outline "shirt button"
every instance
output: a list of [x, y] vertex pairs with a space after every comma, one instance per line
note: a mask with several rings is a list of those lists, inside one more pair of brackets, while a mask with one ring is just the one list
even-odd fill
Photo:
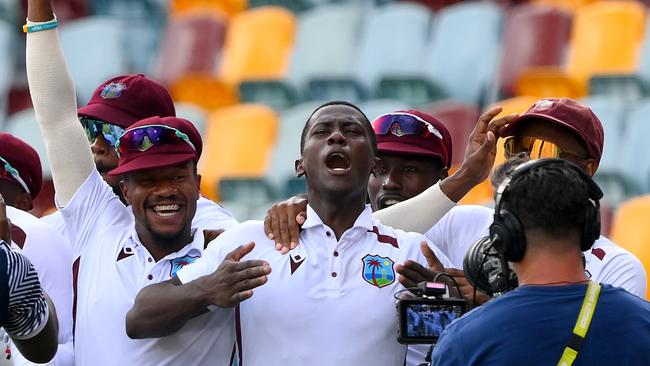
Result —
[[331, 232], [327, 231], [326, 234], [329, 238], [331, 236]]
[[336, 272], [332, 272], [331, 275], [333, 277], [337, 277], [337, 273]]
[[338, 251], [334, 251], [333, 253], [334, 257], [338, 257], [339, 255]]
[[153, 276], [150, 274], [147, 276], [148, 280], [153, 280]]
[[153, 260], [150, 256], [147, 260], [150, 264]]

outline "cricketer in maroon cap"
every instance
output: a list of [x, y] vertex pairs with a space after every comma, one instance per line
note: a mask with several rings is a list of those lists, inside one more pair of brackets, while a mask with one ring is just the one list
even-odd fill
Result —
[[589, 108], [569, 98], [550, 98], [539, 100], [517, 119], [506, 128], [502, 135], [507, 136], [504, 143], [506, 158], [514, 156], [521, 152], [527, 152], [532, 159], [541, 158], [561, 158], [572, 162], [584, 169], [590, 176], [594, 175], [600, 162], [603, 150], [604, 138], [604, 133], [601, 121]]
[[434, 117], [428, 114], [413, 110], [407, 110], [390, 113], [379, 116], [372, 123], [378, 142], [377, 156], [382, 160], [382, 169], [379, 175], [370, 177], [368, 185], [368, 193], [373, 210], [379, 210], [418, 195], [438, 181], [447, 177], [452, 157], [452, 142], [450, 133], [442, 123]]
[[40, 159], [36, 150], [23, 141], [8, 133], [0, 132], [0, 192], [4, 198], [5, 202], [9, 205], [25, 211], [30, 211], [33, 207], [33, 201], [40, 192], [42, 184], [42, 169]]
[[89, 102], [84, 106], [78, 109], [78, 115], [91, 145], [91, 149], [96, 167], [104, 179], [113, 189], [116, 194], [124, 201], [119, 188], [119, 177], [107, 175], [109, 171], [117, 167], [118, 157], [114, 148], [117, 140], [125, 130], [137, 121], [153, 116], [172, 117], [176, 115], [173, 101], [165, 87], [153, 80], [141, 74], [130, 74], [115, 77], [106, 81], [95, 90]]

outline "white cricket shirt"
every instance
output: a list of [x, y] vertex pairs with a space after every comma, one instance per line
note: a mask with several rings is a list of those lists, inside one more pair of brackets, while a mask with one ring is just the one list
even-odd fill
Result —
[[[47, 292], [55, 306], [59, 325], [58, 341], [59, 345], [55, 359], [57, 366], [73, 365], [74, 358], [73, 354], [72, 331], [73, 322], [72, 317], [72, 303], [73, 299], [72, 280], [72, 253], [71, 248], [55, 230], [29, 213], [10, 206], [6, 206], [7, 216], [11, 221], [12, 227], [12, 246], [21, 249], [23, 254], [30, 260], [37, 272], [41, 287]], [[12, 358], [14, 365], [20, 365], [28, 362], [20, 354], [12, 353]]]
[[[285, 366], [352, 365], [395, 366], [404, 364], [406, 347], [397, 342], [396, 311], [394, 295], [404, 287], [398, 282], [394, 266], [410, 259], [427, 264], [419, 245], [427, 239], [420, 234], [408, 233], [385, 226], [372, 218], [369, 206], [364, 210], [350, 229], [346, 230], [338, 242], [332, 229], [325, 225], [309, 205], [306, 221], [303, 225], [298, 247], [283, 256], [275, 248], [275, 243], [265, 236], [262, 221], [248, 221], [225, 232], [210, 244], [203, 257], [178, 272], [179, 279], [185, 283], [213, 272], [228, 253], [240, 245], [255, 241], [255, 249], [243, 259], [263, 259], [269, 262], [272, 271], [266, 284], [254, 290], [253, 297], [241, 303], [237, 314], [238, 346], [240, 353], [240, 366]], [[450, 261], [434, 246], [434, 252], [445, 266]]]
[[[131, 209], [124, 206], [94, 169], [66, 207], [61, 209], [69, 236], [73, 238], [73, 254], [76, 258], [73, 268], [75, 283], [76, 312], [75, 333], [75, 364], [79, 366], [122, 365], [228, 365], [233, 351], [232, 311], [217, 310], [192, 319], [180, 330], [171, 336], [155, 339], [133, 340], [126, 335], [125, 326], [126, 314], [131, 307], [138, 292], [147, 285], [170, 279], [179, 268], [194, 261], [202, 255], [204, 247], [202, 228], [193, 227], [193, 241], [179, 251], [171, 254], [156, 262], [141, 243], [135, 230]], [[229, 228], [235, 221], [229, 216], [216, 214], [209, 220], [210, 228]]]
[[[426, 233], [427, 238], [438, 247], [449, 257], [455, 268], [463, 269], [463, 259], [470, 246], [480, 239], [489, 235], [489, 227], [493, 220], [494, 210], [486, 207], [473, 205], [462, 205], [453, 208]], [[587, 276], [595, 281], [623, 288], [629, 292], [644, 299], [646, 292], [646, 276], [644, 267], [638, 259], [632, 253], [617, 245], [603, 235], [593, 245], [591, 250], [585, 252], [585, 272]]]

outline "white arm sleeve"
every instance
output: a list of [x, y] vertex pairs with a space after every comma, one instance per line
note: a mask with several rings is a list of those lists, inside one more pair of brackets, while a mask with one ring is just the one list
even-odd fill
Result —
[[438, 182], [436, 184], [414, 197], [384, 209], [374, 212], [373, 217], [385, 225], [409, 232], [416, 232], [424, 234], [443, 216], [452, 208], [457, 204], [451, 200], [442, 192]]
[[63, 207], [67, 204], [75, 192], [87, 178], [94, 167], [94, 163], [89, 148], [88, 142], [82, 127], [77, 118], [76, 96], [72, 78], [67, 67], [59, 40], [57, 29], [27, 33], [26, 54], [26, 65], [30, 92], [39, 126], [44, 139], [51, 168], [58, 203]]

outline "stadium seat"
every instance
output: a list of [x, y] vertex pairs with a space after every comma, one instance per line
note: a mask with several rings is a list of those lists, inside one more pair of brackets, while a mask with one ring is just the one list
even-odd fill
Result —
[[[630, 74], [636, 72], [639, 56], [639, 51], [644, 34], [646, 18], [646, 7], [634, 1], [602, 1], [576, 9], [572, 30], [571, 41], [566, 65], [556, 79], [548, 78], [544, 83], [556, 83], [565, 84], [569, 79], [575, 92], [574, 97], [588, 95], [588, 80], [595, 75]], [[543, 70], [546, 75], [550, 72]], [[536, 80], [539, 85], [541, 80]]]
[[198, 106], [191, 103], [181, 102], [176, 102], [175, 105], [176, 115], [177, 117], [186, 119], [192, 122], [200, 133], [203, 138], [205, 135], [206, 123], [207, 115], [206, 111], [202, 108]]
[[308, 9], [310, 5], [307, 0], [248, 0], [248, 4], [249, 8], [261, 7], [266, 6], [276, 6], [283, 7], [295, 13], [303, 12]]
[[0, 20], [0, 53], [4, 56], [0, 58], [0, 121], [4, 120], [8, 112], [9, 93], [15, 76], [14, 74], [15, 62], [14, 58], [9, 56], [14, 54], [16, 43], [14, 38], [15, 32], [15, 27], [5, 22]]
[[80, 105], [86, 104], [94, 90], [105, 81], [111, 77], [129, 72], [127, 66], [127, 55], [124, 49], [126, 33], [128, 29], [124, 23], [118, 19], [105, 17], [87, 17], [80, 20], [76, 20], [63, 25], [60, 32], [62, 46], [65, 54], [69, 69], [73, 77], [78, 98]]
[[421, 110], [432, 115], [440, 120], [446, 126], [450, 133], [452, 138], [452, 164], [459, 165], [463, 162], [465, 151], [467, 147], [468, 139], [478, 120], [479, 114], [478, 108], [474, 105], [448, 100], [438, 102], [419, 108]]
[[231, 106], [238, 103], [239, 98], [236, 90], [230, 85], [225, 83], [213, 75], [209, 74], [187, 74], [171, 85], [170, 90], [172, 96], [175, 101], [192, 103], [208, 111], [212, 111], [224, 107]]
[[575, 11], [584, 6], [595, 2], [602, 1], [600, 0], [533, 0], [533, 4], [550, 6], [570, 11]]
[[[571, 28], [571, 14], [553, 7], [525, 4], [512, 8], [505, 22], [499, 76], [499, 85], [501, 95], [508, 97], [515, 95], [515, 83], [524, 69], [531, 67], [562, 66], [564, 59], [565, 49], [568, 42]], [[525, 90], [519, 95], [528, 95]]]
[[293, 15], [288, 11], [279, 7], [260, 7], [240, 13], [231, 19], [226, 38], [219, 74], [222, 79], [232, 85], [236, 85], [245, 80], [278, 80], [285, 77], [292, 48], [296, 21]]
[[367, 13], [359, 48], [359, 53], [356, 74], [366, 89], [373, 91], [378, 98], [387, 99], [398, 99], [411, 104], [422, 104], [430, 102], [433, 98], [433, 86], [426, 80], [424, 76], [426, 48], [430, 34], [432, 15], [428, 8], [418, 4], [398, 2], [375, 8]]
[[4, 129], [8, 134], [9, 133], [21, 139], [33, 147], [37, 152], [40, 158], [43, 172], [43, 178], [46, 179], [51, 177], [51, 171], [44, 141], [37, 123], [35, 113], [33, 107], [11, 115], [5, 122]]
[[160, 49], [154, 74], [157, 80], [166, 85], [170, 85], [183, 75], [189, 73], [214, 73], [217, 68], [218, 59], [225, 40], [226, 22], [218, 13], [208, 12], [184, 14], [171, 18], [167, 26]]
[[360, 100], [361, 87], [355, 80], [355, 70], [357, 59], [360, 28], [363, 17], [363, 8], [355, 4], [331, 4], [316, 7], [300, 15], [294, 50], [291, 59], [287, 77], [288, 83], [301, 94], [307, 95], [309, 99], [318, 100], [332, 100], [337, 99], [355, 101]]
[[587, 98], [583, 98], [581, 102], [591, 108], [601, 121], [603, 126], [605, 139], [604, 148], [601, 161], [599, 166], [599, 170], [606, 171], [619, 171], [622, 145], [626, 142], [622, 140], [625, 126], [625, 103], [618, 98], [606, 96], [594, 96]]
[[[627, 201], [620, 206], [615, 214], [611, 235], [611, 240], [632, 253], [641, 261], [646, 270], [646, 274], [650, 284], [650, 225], [647, 224], [647, 219], [650, 215], [650, 196], [647, 195], [634, 198]], [[650, 287], [645, 298], [650, 300]]]
[[409, 2], [418, 3], [428, 7], [431, 11], [437, 11], [443, 8], [452, 4], [461, 2], [463, 0], [406, 0]]
[[[650, 125], [647, 118], [650, 114], [650, 100], [646, 99], [632, 106], [625, 121], [625, 129], [621, 137], [621, 145], [620, 158], [618, 162], [618, 166], [621, 172], [631, 183], [638, 191], [633, 193], [650, 193], [650, 160], [645, 158], [648, 146], [648, 136], [650, 136]], [[610, 138], [606, 137], [606, 144]]]
[[469, 103], [477, 104], [485, 99], [493, 82], [496, 69], [496, 64], [500, 47], [500, 32], [502, 17], [502, 10], [498, 5], [488, 2], [463, 2], [441, 9], [434, 20], [428, 50], [426, 72], [429, 78], [441, 88], [450, 98]]
[[219, 199], [219, 181], [224, 178], [259, 178], [264, 177], [267, 171], [270, 154], [274, 145], [278, 126], [278, 116], [273, 110], [266, 106], [260, 105], [238, 105], [216, 111], [210, 115], [205, 134], [203, 155], [199, 167], [202, 178], [201, 192], [207, 197], [215, 200]]
[[170, 13], [174, 16], [186, 13], [196, 13], [217, 12], [221, 13], [227, 16], [233, 16], [245, 10], [247, 5], [247, 0], [170, 0], [169, 5]]

